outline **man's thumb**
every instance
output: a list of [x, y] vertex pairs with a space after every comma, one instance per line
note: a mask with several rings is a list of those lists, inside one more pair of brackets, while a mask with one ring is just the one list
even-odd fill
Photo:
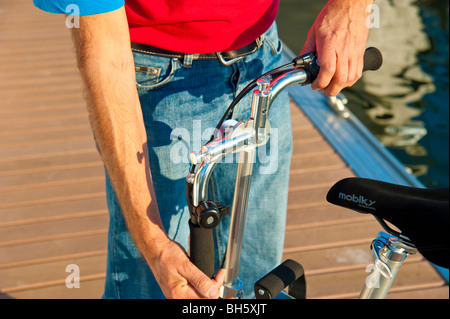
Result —
[[219, 284], [213, 279], [211, 279], [200, 271], [198, 271], [190, 281], [191, 284], [199, 294], [206, 298], [212, 299], [216, 299], [218, 298], [220, 293], [219, 288], [220, 290], [221, 283]]

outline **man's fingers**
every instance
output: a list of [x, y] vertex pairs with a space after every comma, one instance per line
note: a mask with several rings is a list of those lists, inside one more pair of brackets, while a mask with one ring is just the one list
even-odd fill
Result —
[[345, 87], [350, 87], [354, 85], [362, 76], [362, 72], [364, 63], [364, 58], [363, 53], [360, 55], [353, 54], [351, 57], [348, 58], [348, 76], [347, 83]]
[[334, 76], [336, 72], [337, 57], [334, 51], [332, 53], [324, 51], [320, 52], [318, 50], [318, 62], [320, 69], [319, 73], [315, 81], [311, 84], [312, 90], [322, 90], [328, 87], [332, 81]]
[[199, 270], [200, 274], [195, 274], [189, 281], [190, 283], [193, 287], [202, 297], [212, 299], [217, 299], [219, 296], [219, 288], [221, 288], [217, 286], [215, 281], [209, 278], [201, 272]]
[[216, 276], [212, 279], [210, 279], [202, 273], [195, 276], [199, 276], [197, 278], [197, 282], [195, 282], [196, 279], [193, 279], [194, 285], [193, 284], [194, 289], [198, 291], [202, 296], [211, 299], [215, 299], [219, 298], [220, 293], [220, 289], [223, 284], [224, 279], [225, 275], [225, 271], [226, 270], [222, 269], [217, 272]]
[[324, 93], [330, 96], [336, 96], [344, 88], [348, 86], [349, 68], [349, 64], [347, 56], [337, 56], [336, 63], [335, 72], [329, 85], [325, 88], [323, 90]]
[[220, 292], [220, 287], [222, 286], [224, 277], [224, 271], [222, 270], [217, 273], [216, 277], [212, 279], [207, 276], [196, 267], [192, 264], [186, 270], [186, 275], [180, 274], [185, 277], [190, 287], [199, 295], [197, 296], [201, 298], [218, 299]]
[[364, 64], [364, 57], [363, 55], [356, 58], [349, 62], [352, 63], [354, 69], [353, 70], [353, 79], [349, 79], [349, 83], [348, 85], [349, 87], [352, 86], [362, 77]]
[[216, 282], [219, 288], [223, 285], [224, 280], [225, 276], [225, 269], [220, 269], [215, 276], [214, 279]]
[[165, 295], [169, 299], [187, 299], [210, 298], [215, 299], [219, 297], [219, 290], [223, 282], [223, 276], [221, 273], [218, 278], [211, 279], [195, 266], [189, 259], [185, 251], [176, 243], [170, 240], [168, 248], [164, 249], [157, 263], [153, 265], [152, 271], [154, 272], [159, 284]]
[[321, 56], [322, 62], [325, 58], [327, 62], [321, 65], [319, 60], [320, 71], [318, 77], [312, 84], [312, 88], [315, 90], [319, 90], [329, 96], [335, 96], [345, 88], [353, 85], [361, 78], [364, 61], [362, 56], [360, 57], [354, 56], [350, 57], [340, 54], [342, 55], [335, 55], [335, 60], [331, 57]]

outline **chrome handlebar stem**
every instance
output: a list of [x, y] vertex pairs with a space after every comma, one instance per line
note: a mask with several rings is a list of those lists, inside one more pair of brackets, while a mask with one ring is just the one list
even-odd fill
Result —
[[264, 77], [257, 80], [258, 89], [253, 92], [253, 96], [251, 117], [244, 122], [226, 122], [217, 138], [203, 146], [200, 152], [192, 152], [190, 155], [190, 160], [193, 165], [198, 165], [196, 172], [189, 173], [187, 177], [187, 182], [193, 185], [193, 203], [195, 207], [203, 200], [207, 200], [207, 186], [214, 167], [218, 163], [228, 154], [241, 152], [267, 143], [269, 136], [270, 128], [270, 124], [267, 118], [269, 113], [270, 106], [282, 90], [292, 85], [305, 83], [308, 79], [308, 72], [302, 69], [289, 69], [282, 75], [274, 79], [269, 76]]

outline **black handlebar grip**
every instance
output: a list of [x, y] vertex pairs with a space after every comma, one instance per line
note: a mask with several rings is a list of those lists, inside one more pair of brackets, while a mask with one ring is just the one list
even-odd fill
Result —
[[363, 71], [367, 71], [370, 70], [374, 71], [378, 70], [381, 66], [383, 62], [383, 57], [381, 53], [378, 49], [374, 47], [369, 47], [371, 48], [366, 49], [364, 56], [364, 64]]
[[212, 278], [214, 274], [214, 247], [213, 234], [212, 229], [206, 229], [194, 224], [189, 220], [190, 234], [190, 261], [196, 266], [210, 278]]

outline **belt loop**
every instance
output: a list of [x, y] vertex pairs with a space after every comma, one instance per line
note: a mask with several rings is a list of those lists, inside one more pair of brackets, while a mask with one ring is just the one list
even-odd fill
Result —
[[193, 60], [194, 56], [193, 54], [184, 54], [183, 59], [183, 67], [188, 68], [190, 68], [192, 65]]
[[264, 43], [265, 39], [265, 34], [262, 35], [258, 38], [255, 40], [257, 47], [258, 50]]

